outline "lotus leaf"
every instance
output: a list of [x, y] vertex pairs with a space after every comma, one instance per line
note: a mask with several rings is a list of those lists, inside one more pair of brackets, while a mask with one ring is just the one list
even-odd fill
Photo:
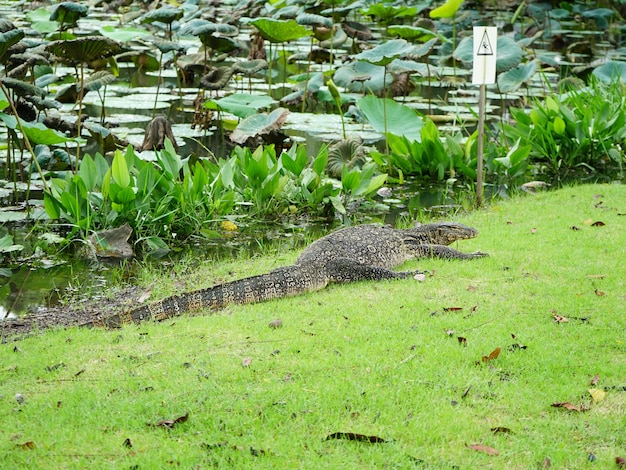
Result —
[[294, 20], [277, 20], [269, 18], [258, 18], [249, 22], [259, 30], [259, 34], [265, 39], [273, 43], [283, 43], [298, 39], [312, 35], [312, 32], [305, 27], [299, 24]]
[[87, 16], [88, 11], [88, 7], [77, 3], [69, 2], [59, 3], [50, 16], [49, 20], [58, 22], [62, 25], [71, 26], [75, 26], [78, 20], [82, 17]]
[[123, 42], [125, 43], [143, 37], [148, 36], [151, 34], [144, 29], [127, 26], [122, 27], [118, 26], [107, 25], [100, 28], [99, 32], [101, 35], [117, 41]]
[[395, 59], [409, 54], [412, 48], [410, 44], [406, 40], [400, 39], [394, 39], [379, 45], [372, 49], [367, 50], [355, 55], [354, 59], [368, 62], [375, 65], [385, 66]]
[[384, 67], [361, 61], [351, 63], [336, 70], [333, 79], [337, 85], [344, 87], [353, 92], [368, 91], [375, 93], [383, 89], [384, 83], [390, 83], [392, 77], [386, 72]]
[[[31, 142], [36, 144], [53, 145], [71, 142], [84, 142], [83, 139], [69, 138], [57, 131], [51, 129], [40, 123], [30, 123], [22, 121], [22, 127], [26, 136]], [[0, 113], [0, 118], [9, 129], [19, 129], [16, 118], [6, 114]]]
[[599, 80], [606, 83], [611, 83], [617, 80], [622, 82], [626, 82], [626, 62], [616, 61], [609, 61], [594, 69], [592, 73]]
[[433, 9], [430, 13], [430, 18], [452, 18], [457, 12], [460, 8], [464, 0], [448, 0], [446, 3], [437, 8]]
[[384, 22], [389, 22], [394, 19], [398, 18], [415, 17], [419, 10], [415, 7], [401, 6], [395, 6], [384, 3], [376, 3], [369, 6], [366, 10], [361, 10], [364, 15], [375, 17]]
[[206, 74], [200, 78], [200, 87], [211, 90], [219, 90], [225, 87], [230, 79], [234, 72], [232, 67], [223, 66], [211, 70]]
[[348, 37], [359, 40], [366, 41], [372, 39], [373, 35], [369, 27], [362, 23], [357, 22], [353, 21], [345, 21], [342, 23], [342, 27]]
[[278, 108], [268, 114], [266, 113], [257, 114], [249, 117], [240, 122], [231, 135], [231, 141], [242, 144], [249, 138], [267, 134], [272, 131], [280, 129], [290, 112], [284, 108]]
[[411, 140], [420, 141], [421, 137], [420, 133], [423, 123], [422, 119], [416, 114], [415, 110], [400, 104], [393, 100], [384, 98], [380, 98], [370, 95], [358, 100], [357, 105], [363, 113], [370, 124], [377, 131], [383, 133], [389, 133], [400, 136], [403, 136]]
[[44, 89], [22, 81], [17, 79], [9, 78], [0, 78], [0, 82], [7, 88], [11, 89], [15, 94], [22, 97], [35, 96], [39, 96], [44, 97], [47, 93]]
[[295, 19], [298, 24], [306, 26], [323, 27], [332, 28], [333, 24], [332, 20], [330, 18], [320, 15], [307, 13], [303, 13], [298, 15]]
[[24, 38], [24, 34], [23, 30], [19, 29], [14, 29], [0, 34], [0, 60], [2, 60], [4, 55], [10, 47], [18, 42]]
[[501, 93], [508, 93], [516, 90], [523, 84], [528, 82], [533, 76], [537, 70], [537, 65], [536, 61], [531, 61], [525, 64], [522, 64], [513, 69], [499, 75], [497, 79], [498, 87]]
[[87, 36], [76, 39], [70, 40], [62, 40], [54, 41], [48, 44], [45, 49], [66, 62], [73, 63], [91, 62], [97, 59], [104, 59], [118, 54], [123, 51], [122, 47], [116, 40], [101, 36]]
[[150, 24], [156, 22], [164, 23], [165, 24], [169, 24], [176, 20], [182, 18], [184, 11], [181, 9], [168, 6], [164, 6], [155, 10], [149, 11], [143, 15], [140, 19], [140, 23], [145, 24]]
[[255, 95], [240, 93], [233, 94], [220, 99], [207, 101], [204, 105], [205, 108], [212, 109], [219, 109], [233, 114], [241, 118], [246, 118], [258, 112], [259, 109], [266, 108], [277, 102], [274, 99], [267, 95]]
[[427, 41], [437, 36], [433, 31], [420, 27], [411, 26], [403, 25], [392, 25], [386, 30], [390, 36], [395, 36], [406, 40], [411, 42], [416, 41]]
[[94, 73], [88, 77], [84, 81], [83, 86], [86, 91], [94, 91], [99, 89], [102, 87], [114, 82], [116, 78], [113, 74], [107, 71], [103, 70]]
[[240, 73], [249, 76], [262, 70], [268, 68], [268, 62], [262, 58], [253, 60], [237, 62], [233, 65], [233, 69], [235, 73]]

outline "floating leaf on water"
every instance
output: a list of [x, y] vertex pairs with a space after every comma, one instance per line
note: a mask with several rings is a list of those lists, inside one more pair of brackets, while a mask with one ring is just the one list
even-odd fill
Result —
[[241, 118], [245, 118], [258, 112], [259, 109], [267, 108], [276, 103], [276, 101], [268, 95], [253, 95], [241, 93], [236, 93], [217, 100], [210, 100], [204, 103], [204, 107], [208, 109], [219, 109], [233, 114]]
[[124, 43], [138, 39], [146, 36], [150, 36], [150, 33], [144, 28], [139, 28], [127, 26], [111, 25], [107, 25], [99, 28], [99, 33], [103, 36], [110, 38], [110, 39]]

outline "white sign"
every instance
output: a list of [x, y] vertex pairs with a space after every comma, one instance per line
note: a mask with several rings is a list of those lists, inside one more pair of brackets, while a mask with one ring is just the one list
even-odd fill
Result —
[[472, 83], [481, 85], [484, 84], [494, 84], [495, 82], [497, 43], [497, 27], [492, 27], [478, 26], [473, 28], [473, 70]]

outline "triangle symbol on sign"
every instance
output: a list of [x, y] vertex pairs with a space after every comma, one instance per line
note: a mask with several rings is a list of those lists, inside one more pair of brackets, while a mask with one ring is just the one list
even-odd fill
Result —
[[485, 31], [483, 35], [478, 48], [477, 55], [487, 56], [491, 56], [494, 55], [490, 40], [486, 30]]

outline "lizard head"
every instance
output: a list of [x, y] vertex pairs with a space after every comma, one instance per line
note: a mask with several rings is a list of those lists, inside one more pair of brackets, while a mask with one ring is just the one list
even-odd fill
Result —
[[459, 223], [451, 222], [434, 222], [436, 223], [424, 224], [416, 224], [414, 230], [422, 233], [426, 233], [432, 244], [449, 245], [458, 240], [469, 239], [474, 238], [478, 235], [478, 231], [474, 228]]

